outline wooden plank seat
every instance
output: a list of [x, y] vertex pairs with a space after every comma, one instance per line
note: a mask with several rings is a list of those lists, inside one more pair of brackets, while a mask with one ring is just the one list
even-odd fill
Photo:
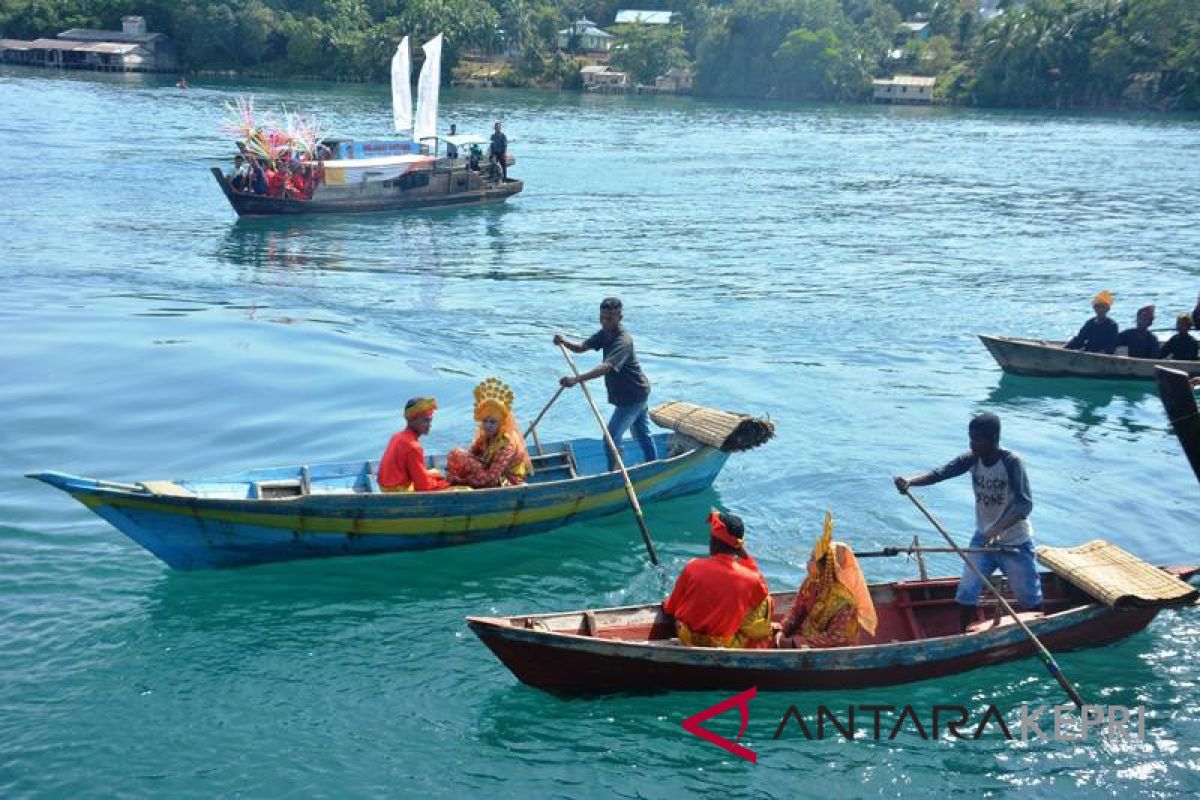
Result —
[[559, 451], [544, 453], [539, 455], [531, 454], [530, 456], [534, 472], [529, 481], [538, 483], [577, 478], [576, 466], [573, 454], [569, 448]]

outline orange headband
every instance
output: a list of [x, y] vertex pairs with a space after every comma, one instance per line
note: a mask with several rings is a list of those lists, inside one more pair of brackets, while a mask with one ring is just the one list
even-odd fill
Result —
[[744, 539], [735, 538], [731, 532], [730, 532], [721, 518], [719, 512], [714, 509], [710, 513], [708, 520], [711, 536], [716, 539], [732, 547], [740, 549], [743, 547]]
[[404, 413], [405, 418], [410, 421], [417, 418], [424, 417], [432, 418], [434, 412], [438, 407], [435, 398], [427, 397], [429, 398], [418, 398], [408, 403], [405, 408]]

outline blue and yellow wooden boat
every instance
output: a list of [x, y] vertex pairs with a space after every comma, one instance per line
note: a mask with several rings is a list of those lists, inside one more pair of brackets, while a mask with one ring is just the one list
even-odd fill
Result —
[[[216, 478], [123, 484], [53, 472], [28, 475], [65, 491], [170, 566], [185, 570], [242, 566], [304, 558], [372, 554], [460, 545], [531, 534], [628, 509], [628, 502], [620, 472], [608, 472], [603, 442], [595, 438], [544, 444], [534, 460], [534, 474], [527, 485], [480, 490], [419, 493], [380, 493], [376, 479], [377, 462], [365, 461], [305, 465], [250, 471]], [[661, 458], [645, 463], [636, 444], [623, 449], [634, 488], [643, 502], [703, 491], [711, 485], [728, 457], [727, 449], [707, 445], [677, 431], [654, 436]], [[445, 464], [440, 457], [429, 459], [431, 466]]]

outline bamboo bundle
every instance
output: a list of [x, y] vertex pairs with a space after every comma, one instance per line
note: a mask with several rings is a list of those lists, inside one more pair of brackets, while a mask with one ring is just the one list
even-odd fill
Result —
[[771, 420], [675, 401], [655, 407], [650, 413], [650, 417], [657, 425], [691, 437], [704, 444], [728, 452], [748, 450], [765, 443], [774, 436], [774, 424]]
[[1104, 540], [1098, 539], [1074, 548], [1058, 548], [1043, 546], [1037, 548], [1037, 559], [1053, 572], [1093, 597], [1112, 608], [1120, 608], [1181, 605], [1193, 602], [1200, 593], [1189, 584]]

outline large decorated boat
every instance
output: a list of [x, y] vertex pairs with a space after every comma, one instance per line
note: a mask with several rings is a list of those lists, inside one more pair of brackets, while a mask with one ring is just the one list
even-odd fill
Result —
[[467, 134], [443, 137], [437, 133], [442, 35], [424, 45], [425, 59], [419, 78], [416, 111], [414, 116], [411, 99], [409, 40], [405, 36], [393, 57], [391, 73], [394, 124], [397, 137], [366, 141], [326, 137], [313, 117], [285, 113], [283, 124], [256, 117], [252, 101], [239, 101], [227, 130], [236, 133], [241, 166], [228, 174], [214, 166], [210, 171], [238, 216], [259, 216], [413, 210], [482, 205], [500, 202], [522, 191], [524, 182], [507, 177], [507, 168], [516, 162], [510, 152], [484, 159], [485, 137]]

